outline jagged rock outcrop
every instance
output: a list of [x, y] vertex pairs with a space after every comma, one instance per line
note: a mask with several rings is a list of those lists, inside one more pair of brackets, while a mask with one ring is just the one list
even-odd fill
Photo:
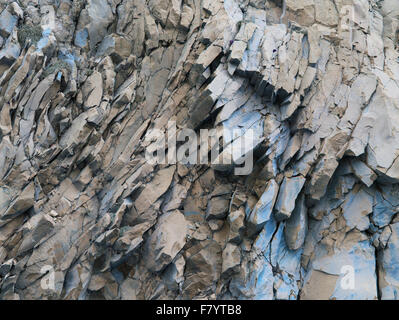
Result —
[[[393, 0], [91, 0], [0, 0], [0, 299], [397, 299], [399, 295], [398, 251], [399, 241], [399, 1]], [[185, 154], [201, 148], [199, 141], [183, 145], [186, 132], [199, 133], [201, 129], [212, 130], [223, 147], [217, 160], [232, 159], [228, 161], [199, 162]], [[147, 154], [155, 152], [160, 144], [168, 151], [160, 162], [149, 161]], [[184, 145], [179, 161], [169, 157], [174, 148], [173, 134], [177, 146]], [[244, 158], [253, 153], [252, 171], [241, 171]]]

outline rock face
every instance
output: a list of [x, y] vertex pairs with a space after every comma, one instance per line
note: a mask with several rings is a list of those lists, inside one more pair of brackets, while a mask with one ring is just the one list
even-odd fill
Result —
[[[122, 0], [56, 1], [0, 0], [0, 299], [399, 299], [399, 2], [395, 0]], [[173, 137], [189, 151], [200, 149], [202, 143], [180, 139], [188, 129], [212, 131], [223, 147], [216, 160], [231, 158], [232, 162], [195, 162], [197, 157], [177, 161], [170, 156], [174, 149]], [[165, 145], [164, 161], [152, 162], [146, 156], [160, 145]], [[235, 172], [252, 153], [252, 170], [241, 175]]]
[[161, 217], [158, 223], [158, 227], [154, 231], [148, 239], [145, 247], [144, 258], [147, 268], [152, 271], [157, 272], [161, 271], [171, 263], [184, 246], [186, 242], [187, 231], [187, 223], [183, 214], [178, 211], [165, 214]]

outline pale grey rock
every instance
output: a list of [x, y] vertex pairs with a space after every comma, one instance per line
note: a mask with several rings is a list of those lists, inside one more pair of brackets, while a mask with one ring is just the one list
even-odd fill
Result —
[[242, 239], [242, 236], [245, 231], [245, 212], [243, 208], [241, 206], [241, 208], [235, 211], [229, 213], [228, 217], [229, 227], [229, 232], [228, 241], [234, 243], [240, 243]]
[[194, 13], [193, 9], [189, 6], [185, 4], [184, 3], [182, 8], [181, 15], [180, 26], [187, 30], [188, 30], [194, 17]]
[[187, 298], [191, 298], [208, 292], [210, 288], [216, 288], [216, 284], [221, 275], [222, 265], [222, 249], [216, 241], [212, 240], [205, 240], [194, 246], [189, 250], [186, 251], [185, 280], [183, 286], [183, 297]]
[[4, 75], [4, 73], [14, 62], [19, 56], [21, 49], [20, 45], [15, 40], [14, 42], [10, 36], [6, 41], [4, 46], [0, 51], [0, 70]]
[[178, 211], [173, 211], [162, 216], [158, 222], [158, 225], [145, 244], [145, 261], [146, 265], [151, 271], [158, 272], [164, 269], [175, 257], [184, 246], [188, 229], [188, 226], [184, 215]]
[[14, 15], [10, 12], [11, 10], [11, 6], [3, 10], [0, 15], [0, 35], [5, 38], [7, 38], [13, 31], [13, 30], [17, 24], [18, 20], [18, 17]]
[[255, 231], [259, 231], [270, 218], [277, 198], [279, 187], [275, 180], [270, 180], [267, 184], [264, 192], [257, 203], [250, 215], [248, 221], [253, 227]]
[[281, 270], [278, 277], [274, 277], [274, 287], [277, 292], [276, 298], [288, 299], [293, 300], [297, 299], [299, 292], [298, 282], [301, 278], [301, 257], [303, 249], [293, 250], [289, 249], [285, 241], [284, 232], [284, 225], [282, 222], [275, 233], [266, 253], [270, 258], [270, 263], [274, 269], [278, 267]]
[[189, 122], [191, 127], [195, 128], [206, 118], [218, 97], [222, 94], [230, 77], [227, 71], [220, 68], [216, 71], [216, 75], [214, 79], [204, 90], [199, 97], [195, 101], [190, 109], [192, 110], [190, 114]]
[[373, 212], [373, 199], [371, 195], [366, 192], [363, 188], [357, 188], [357, 190], [355, 189], [350, 192], [342, 205], [343, 215], [347, 222], [347, 225], [351, 228], [356, 228], [360, 231], [368, 230], [369, 226], [369, 219], [368, 215]]
[[182, 255], [179, 258], [175, 259], [176, 261], [170, 264], [165, 271], [163, 278], [167, 286], [172, 290], [174, 289], [174, 290], [178, 289], [180, 284], [184, 281], [184, 273], [185, 261]]
[[273, 291], [273, 284], [272, 280], [273, 276], [272, 266], [261, 256], [256, 258], [254, 262], [247, 262], [248, 266], [247, 269], [242, 268], [239, 276], [235, 276], [230, 283], [229, 289], [234, 295], [236, 297], [240, 299], [269, 300], [273, 299], [274, 296]]
[[292, 250], [296, 250], [302, 247], [304, 243], [307, 231], [308, 226], [308, 222], [307, 209], [305, 203], [305, 198], [302, 194], [299, 199], [293, 212], [289, 219], [286, 222], [284, 233], [286, 242], [288, 247]]
[[209, 226], [212, 231], [218, 231], [223, 227], [224, 223], [224, 221], [223, 220], [219, 220], [215, 219], [213, 220], [209, 220], [208, 222]]
[[173, 176], [175, 171], [175, 166], [171, 166], [161, 170], [156, 174], [154, 178], [148, 186], [142, 191], [137, 199], [136, 199], [134, 204], [139, 213], [146, 211], [158, 198], [166, 192], [172, 181]]
[[179, 208], [186, 197], [187, 195], [188, 190], [183, 186], [179, 184], [176, 184], [172, 189], [169, 195], [167, 195], [165, 201], [165, 205], [163, 208], [164, 211], [171, 211]]
[[[356, 234], [352, 234], [352, 236], [345, 239], [344, 247], [340, 249], [335, 249], [334, 253], [330, 253], [324, 248], [320, 246], [316, 250], [317, 254], [315, 259], [312, 263], [312, 268], [306, 276], [304, 288], [305, 293], [303, 298], [310, 299], [336, 299], [340, 300], [347, 299], [369, 299], [367, 300], [377, 299], [377, 281], [375, 271], [374, 249], [367, 239]], [[355, 286], [351, 288], [347, 289], [341, 285], [344, 277], [348, 271], [344, 271], [349, 265], [349, 271], [353, 269], [355, 276]], [[315, 290], [313, 294], [308, 290], [314, 285], [318, 286], [321, 281], [325, 281], [325, 286], [319, 289], [319, 297], [314, 296]]]
[[140, 281], [135, 279], [127, 278], [123, 283], [121, 286], [121, 299], [124, 300], [135, 300], [139, 297], [137, 293], [140, 289], [141, 285]]
[[230, 201], [228, 198], [224, 197], [214, 197], [210, 199], [209, 204], [207, 210], [207, 219], [211, 220], [212, 219], [221, 219], [227, 216], [227, 215], [229, 208]]
[[236, 36], [234, 41], [230, 48], [231, 52], [230, 57], [230, 61], [228, 62], [238, 65], [241, 61], [247, 48], [248, 44], [247, 44], [251, 39], [257, 26], [253, 23], [246, 23], [241, 26], [240, 30]]
[[31, 218], [24, 226], [23, 229], [24, 237], [22, 242], [18, 250], [18, 255], [22, 254], [27, 251], [31, 249], [42, 241], [45, 239], [43, 238], [50, 236], [54, 230], [55, 223], [52, 217], [48, 215], [44, 214], [39, 214]]
[[283, 181], [279, 191], [277, 201], [275, 207], [276, 215], [277, 219], [282, 220], [288, 219], [295, 208], [295, 202], [298, 196], [301, 191], [306, 179], [303, 177], [299, 176], [297, 177], [287, 178], [286, 176]]
[[265, 252], [270, 244], [271, 240], [272, 240], [277, 228], [277, 223], [273, 216], [268, 222], [263, 229], [256, 238], [253, 245], [254, 252], [259, 255]]
[[34, 185], [35, 184], [31, 183], [25, 187], [19, 195], [13, 200], [9, 203], [8, 208], [0, 217], [1, 220], [8, 220], [14, 218], [19, 215], [25, 213], [28, 209], [32, 208], [35, 202], [34, 193]]
[[315, 7], [316, 21], [322, 24], [324, 24], [328, 26], [334, 26], [338, 24], [338, 13], [335, 5], [333, 1], [331, 0], [315, 0], [314, 3]]
[[[397, 211], [397, 207], [396, 203], [391, 203], [389, 198], [388, 192], [379, 193], [381, 192], [375, 192], [374, 203], [372, 219], [375, 224], [379, 227], [383, 227], [388, 225], [392, 220]], [[388, 191], [386, 187], [384, 191]]]
[[223, 258], [222, 271], [222, 276], [230, 275], [232, 273], [236, 273], [238, 270], [241, 260], [241, 254], [238, 246], [235, 245], [231, 243], [228, 243], [223, 251], [222, 260]]
[[354, 174], [368, 187], [370, 187], [374, 182], [377, 178], [377, 175], [366, 165], [362, 162], [358, 160], [353, 160], [352, 162], [351, 160], [351, 165], [354, 171]]
[[281, 159], [280, 167], [283, 171], [286, 166], [299, 150], [301, 145], [302, 140], [301, 136], [297, 134], [292, 137], [289, 142], [283, 155]]
[[392, 234], [392, 230], [390, 226], [386, 226], [381, 233], [378, 240], [379, 240], [379, 244], [381, 248], [386, 248], [388, 242]]
[[78, 45], [86, 40], [92, 50], [100, 41], [101, 41], [106, 34], [108, 25], [113, 21], [113, 15], [112, 10], [109, 4], [100, 0], [90, 0], [87, 5], [83, 14], [81, 14], [79, 23], [83, 27], [78, 30], [80, 33], [76, 34], [75, 41]]
[[102, 77], [100, 73], [96, 71], [95, 70], [91, 76], [87, 79], [82, 88], [83, 99], [84, 103], [84, 108], [87, 109], [93, 107], [99, 106], [100, 104], [103, 93], [103, 84]]

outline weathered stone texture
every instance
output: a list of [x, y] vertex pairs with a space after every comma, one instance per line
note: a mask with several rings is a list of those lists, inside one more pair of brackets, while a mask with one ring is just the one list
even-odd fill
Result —
[[[395, 0], [205, 0], [122, 0], [56, 1], [0, 0], [0, 299], [399, 299], [399, 282], [399, 2]], [[226, 147], [220, 157], [233, 157], [230, 164], [149, 163], [145, 152], [154, 147], [157, 133], [166, 132], [169, 120], [175, 121], [177, 134], [186, 128], [196, 129], [239, 130], [236, 137], [223, 136]], [[255, 156], [253, 172], [244, 176], [233, 175], [241, 157], [253, 151]], [[50, 267], [54, 275], [54, 289], [43, 289], [40, 280]], [[255, 142], [248, 148], [236, 148], [239, 139], [247, 139], [251, 128]], [[353, 270], [354, 287], [343, 289], [342, 281]]]

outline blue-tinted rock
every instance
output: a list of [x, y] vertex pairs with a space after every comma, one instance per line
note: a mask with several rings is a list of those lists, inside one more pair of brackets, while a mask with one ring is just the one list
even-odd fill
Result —
[[380, 253], [378, 257], [379, 275], [379, 285], [381, 297], [383, 299], [399, 299], [399, 223], [394, 223], [396, 224], [391, 225], [392, 233], [390, 238], [385, 249]]
[[351, 161], [351, 165], [353, 169], [354, 173], [365, 185], [369, 187], [373, 184], [377, 177], [373, 170], [372, 170], [363, 162], [355, 159]]
[[266, 256], [270, 257], [271, 261], [270, 262], [273, 267], [278, 271], [278, 275], [275, 276], [274, 282], [274, 286], [276, 290], [276, 299], [296, 299], [299, 291], [298, 282], [301, 278], [301, 265], [300, 265], [303, 249], [293, 250], [289, 249], [284, 238], [284, 231], [285, 225], [281, 222], [279, 228], [274, 236]]
[[271, 266], [263, 256], [257, 256], [254, 261], [245, 263], [245, 268], [242, 268], [241, 273], [233, 277], [229, 286], [230, 291], [239, 299], [245, 300], [249, 299], [256, 300], [272, 300], [274, 296], [273, 291], [273, 272]]
[[8, 9], [4, 9], [0, 15], [0, 35], [6, 38], [11, 34], [18, 21], [18, 17], [15, 16], [10, 13]]
[[88, 44], [88, 32], [86, 28], [76, 31], [75, 36], [74, 44], [79, 47], [82, 48], [86, 47]]
[[284, 272], [283, 271], [282, 275], [278, 275], [275, 279], [274, 283], [275, 297], [276, 300], [297, 300], [298, 293], [299, 291], [297, 283], [297, 280], [294, 279]]
[[[358, 232], [352, 232], [351, 235], [347, 235], [344, 242], [337, 248], [331, 248], [321, 244], [317, 246], [314, 252], [314, 259], [311, 263], [307, 276], [305, 278], [304, 288], [305, 293], [303, 298], [332, 299], [344, 300], [349, 299], [353, 300], [360, 299], [377, 299], [377, 287], [375, 254], [375, 250], [368, 239]], [[323, 283], [322, 291], [315, 289]], [[308, 296], [306, 288], [313, 288]], [[313, 296], [319, 291], [319, 297]]]
[[354, 188], [347, 196], [345, 201], [342, 206], [343, 211], [343, 215], [346, 220], [348, 226], [352, 228], [356, 228], [360, 231], [368, 230], [370, 222], [368, 216], [373, 210], [373, 197], [362, 188]]
[[259, 254], [263, 254], [267, 249], [270, 243], [277, 228], [277, 223], [274, 218], [273, 215], [267, 222], [255, 240], [252, 248], [254, 252], [258, 253]]
[[380, 228], [388, 225], [397, 211], [395, 207], [383, 197], [383, 195], [379, 192], [377, 190], [374, 198], [375, 206], [374, 204], [372, 219], [375, 224]]
[[303, 249], [295, 250], [290, 250], [285, 242], [284, 233], [285, 223], [280, 223], [279, 227], [272, 240], [268, 253], [271, 261], [272, 266], [277, 268], [282, 271], [286, 272], [292, 276], [297, 280], [301, 279], [300, 278], [300, 260], [302, 253]]
[[255, 206], [250, 215], [248, 222], [254, 230], [255, 232], [260, 230], [269, 219], [270, 219], [273, 208], [276, 201], [277, 196], [279, 187], [277, 183], [272, 178], [268, 183], [264, 192]]

